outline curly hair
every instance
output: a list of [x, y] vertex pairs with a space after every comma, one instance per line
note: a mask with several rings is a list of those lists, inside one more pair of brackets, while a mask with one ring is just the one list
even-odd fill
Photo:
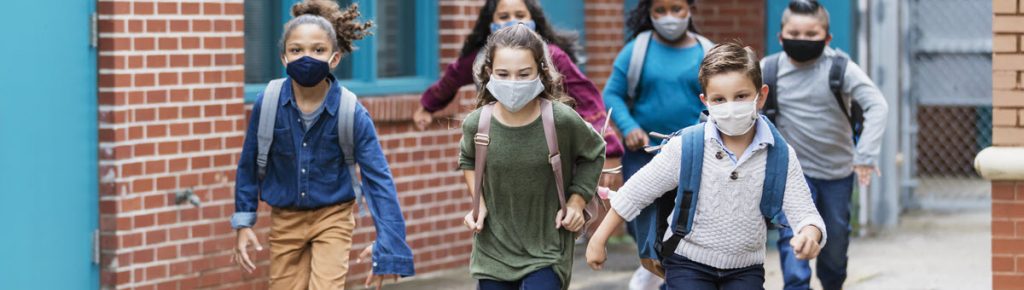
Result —
[[538, 68], [538, 75], [545, 90], [537, 97], [572, 105], [572, 99], [566, 97], [562, 84], [562, 77], [556, 70], [553, 65], [545, 43], [541, 36], [524, 25], [514, 25], [497, 31], [491, 35], [483, 48], [483, 61], [478, 61], [476, 65], [480, 66], [476, 71], [476, 79], [480, 81], [477, 94], [478, 98], [477, 108], [498, 101], [486, 88], [486, 84], [490, 81], [495, 53], [500, 48], [522, 49], [531, 51]]
[[[628, 13], [628, 17], [625, 23], [630, 35], [627, 42], [635, 38], [641, 32], [654, 29], [650, 13], [652, 4], [652, 0], [642, 0], [637, 3], [637, 6]], [[688, 30], [694, 33], [699, 33], [694, 24], [692, 16], [689, 21]], [[687, 4], [692, 8], [695, 7], [696, 0], [686, 0]]]
[[372, 21], [359, 22], [358, 4], [353, 3], [342, 12], [337, 2], [329, 0], [306, 0], [292, 5], [291, 14], [294, 18], [287, 22], [280, 43], [282, 55], [285, 51], [285, 43], [295, 27], [305, 24], [314, 24], [326, 31], [335, 51], [339, 51], [346, 55], [356, 49], [354, 42], [371, 34]]
[[[536, 32], [547, 42], [551, 42], [568, 54], [570, 58], [574, 63], [578, 62], [577, 52], [582, 49], [576, 43], [579, 36], [573, 32], [564, 32], [555, 30], [550, 24], [537, 0], [523, 0], [535, 24]], [[465, 56], [474, 54], [486, 44], [491, 34], [490, 27], [498, 5], [501, 0], [487, 0], [481, 9], [475, 25], [471, 33], [466, 39], [459, 56]]]

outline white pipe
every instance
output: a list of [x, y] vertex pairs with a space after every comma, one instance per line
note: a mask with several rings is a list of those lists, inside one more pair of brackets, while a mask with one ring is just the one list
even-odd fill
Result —
[[1024, 147], [988, 147], [977, 154], [974, 163], [976, 171], [983, 177], [990, 180], [1024, 180]]

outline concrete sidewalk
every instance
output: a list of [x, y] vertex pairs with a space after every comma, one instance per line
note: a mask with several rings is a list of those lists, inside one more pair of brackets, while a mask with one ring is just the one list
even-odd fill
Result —
[[[991, 289], [991, 275], [990, 210], [986, 208], [981, 209], [914, 212], [903, 215], [899, 227], [889, 232], [872, 237], [854, 239], [851, 243], [849, 273], [845, 289]], [[609, 246], [609, 261], [603, 272], [592, 271], [584, 264], [584, 246], [578, 246], [571, 289], [588, 290], [615, 290], [626, 289], [629, 279], [638, 264], [632, 244], [627, 242]], [[471, 290], [476, 289], [475, 281], [470, 278], [466, 268], [449, 272], [406, 280], [398, 284], [386, 286], [387, 290], [438, 289]], [[782, 281], [777, 252], [770, 248], [766, 264], [766, 289], [782, 289]], [[814, 289], [820, 289], [820, 285], [814, 280]]]

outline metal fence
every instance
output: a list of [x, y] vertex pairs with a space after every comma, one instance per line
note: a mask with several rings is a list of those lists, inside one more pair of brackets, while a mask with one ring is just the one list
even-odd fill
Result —
[[992, 64], [991, 51], [992, 2], [987, 0], [911, 0], [906, 3], [908, 11], [906, 43], [907, 73], [904, 77], [909, 85], [909, 94], [900, 100], [906, 114], [900, 123], [904, 155], [903, 171], [909, 173], [903, 184], [902, 204], [907, 207], [920, 207], [939, 202], [985, 201], [990, 195], [990, 185], [976, 174], [973, 168], [973, 157], [982, 149], [991, 145], [991, 121]]

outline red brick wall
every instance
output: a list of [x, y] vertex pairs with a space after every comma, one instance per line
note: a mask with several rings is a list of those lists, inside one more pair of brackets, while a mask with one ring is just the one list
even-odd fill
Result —
[[[229, 262], [235, 235], [227, 222], [233, 211], [234, 172], [249, 112], [243, 101], [243, 9], [241, 0], [160, 2], [102, 0], [98, 3], [100, 18], [100, 150], [102, 281], [104, 288], [156, 288], [167, 289], [224, 288], [266, 288], [268, 261], [266, 252], [256, 254], [257, 271], [249, 276]], [[410, 114], [419, 106], [417, 94], [365, 97], [361, 99], [373, 117], [396, 182], [407, 225], [409, 243], [413, 247], [418, 275], [444, 270], [467, 268], [472, 235], [461, 227], [461, 220], [470, 207], [461, 172], [455, 170], [461, 132], [459, 119], [474, 106], [472, 87], [465, 87], [459, 94], [458, 102], [442, 112], [428, 131], [414, 131]], [[611, 70], [611, 64], [623, 44], [623, 0], [599, 0], [586, 2], [587, 74], [601, 90]], [[703, 33], [717, 41], [740, 37], [759, 50], [763, 45], [761, 5], [739, 5], [737, 0], [722, 3], [700, 2], [698, 24]], [[479, 11], [479, 1], [439, 0], [440, 70], [458, 56], [464, 37], [468, 35]], [[374, 235], [370, 217], [359, 219], [351, 255], [364, 248]], [[201, 208], [173, 205], [174, 191], [192, 187], [204, 202]], [[265, 247], [269, 221], [264, 203], [256, 230]], [[369, 268], [365, 263], [351, 266], [349, 282], [362, 281]]]
[[738, 40], [763, 55], [765, 46], [765, 0], [716, 0], [714, 1], [697, 1], [694, 17], [696, 28], [705, 36], [717, 43]]
[[[1017, 0], [994, 0], [993, 43], [993, 145], [1007, 147], [1024, 146], [1024, 87], [1021, 82], [1024, 75], [1024, 3]], [[1024, 289], [1024, 181], [993, 181], [992, 194], [992, 264], [994, 289]]]
[[[233, 210], [233, 190], [234, 170], [243, 139], [245, 125], [243, 99], [243, 1], [121, 1], [99, 0], [98, 4], [99, 24], [99, 126], [101, 262], [101, 282], [104, 288], [133, 288], [190, 289], [208, 287], [241, 286], [245, 283], [240, 272], [230, 266], [229, 255], [235, 235], [227, 222]], [[201, 208], [175, 205], [173, 192], [192, 187], [204, 203]]]

